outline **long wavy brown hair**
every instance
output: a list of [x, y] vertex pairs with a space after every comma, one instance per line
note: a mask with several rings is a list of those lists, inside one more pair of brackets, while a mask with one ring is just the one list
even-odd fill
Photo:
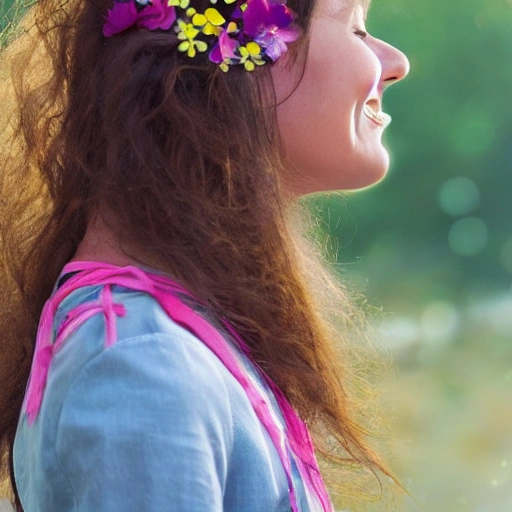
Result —
[[[0, 331], [0, 439], [4, 477], [9, 479], [18, 512], [21, 508], [12, 471], [12, 447], [31, 362], [39, 315], [64, 264], [72, 258], [92, 216], [100, 214], [116, 234], [122, 251], [172, 275], [210, 305], [212, 312], [229, 318], [252, 349], [253, 357], [282, 390], [311, 429], [332, 495], [339, 506], [365, 511], [367, 503], [382, 496], [382, 477], [401, 486], [378, 454], [373, 439], [385, 424], [378, 412], [378, 389], [372, 386], [370, 377], [381, 359], [361, 330], [360, 314], [344, 286], [335, 280], [323, 261], [323, 253], [311, 240], [315, 227], [299, 202], [290, 202], [282, 188], [283, 176], [292, 171], [282, 158], [270, 64], [251, 72], [234, 68], [225, 74], [202, 54], [192, 60], [176, 50], [180, 41], [170, 32], [135, 30], [107, 39], [102, 34], [103, 20], [111, 0], [39, 0], [12, 31], [9, 44], [2, 50], [0, 66], [0, 220], [1, 266]], [[289, 65], [304, 66], [307, 58], [308, 30], [315, 0], [288, 0], [288, 4], [296, 13], [304, 35], [289, 47]], [[198, 10], [207, 6], [208, 0], [195, 0]]]

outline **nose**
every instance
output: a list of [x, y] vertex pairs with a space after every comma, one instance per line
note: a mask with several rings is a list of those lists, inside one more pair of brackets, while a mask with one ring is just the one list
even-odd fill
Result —
[[410, 67], [409, 61], [405, 54], [393, 46], [379, 39], [374, 49], [374, 51], [382, 64], [382, 74], [379, 86], [379, 91], [381, 94], [383, 90], [394, 83], [403, 79], [409, 73]]

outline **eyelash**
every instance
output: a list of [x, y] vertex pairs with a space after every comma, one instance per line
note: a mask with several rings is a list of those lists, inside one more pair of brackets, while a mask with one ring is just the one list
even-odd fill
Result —
[[356, 30], [354, 33], [358, 36], [362, 37], [361, 38], [361, 39], [365, 39], [367, 37], [368, 33], [366, 31], [360, 30]]

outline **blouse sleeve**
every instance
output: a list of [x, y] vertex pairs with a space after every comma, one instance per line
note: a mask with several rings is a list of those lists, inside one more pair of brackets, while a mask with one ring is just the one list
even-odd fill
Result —
[[56, 455], [74, 493], [77, 512], [140, 512], [219, 512], [223, 510], [223, 498], [232, 443], [232, 418], [223, 365], [203, 343], [192, 335], [179, 337], [167, 334], [150, 334], [120, 341], [91, 360], [75, 379], [64, 401], [57, 432]]

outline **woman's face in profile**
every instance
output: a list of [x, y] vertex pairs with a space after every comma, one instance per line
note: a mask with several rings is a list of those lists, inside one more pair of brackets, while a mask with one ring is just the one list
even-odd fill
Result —
[[[383, 132], [389, 120], [381, 114], [383, 89], [388, 85], [403, 78], [408, 73], [409, 63], [404, 54], [390, 45], [366, 33], [365, 26], [366, 13], [364, 7], [353, 0], [319, 0], [311, 24], [311, 41], [304, 76], [294, 93], [276, 109], [285, 158], [298, 170], [284, 184], [296, 196], [320, 191], [357, 189], [376, 183], [386, 175], [389, 164], [389, 156], [381, 141]], [[299, 79], [301, 70], [287, 65], [284, 57], [272, 66], [272, 74], [278, 103], [287, 97]]]

